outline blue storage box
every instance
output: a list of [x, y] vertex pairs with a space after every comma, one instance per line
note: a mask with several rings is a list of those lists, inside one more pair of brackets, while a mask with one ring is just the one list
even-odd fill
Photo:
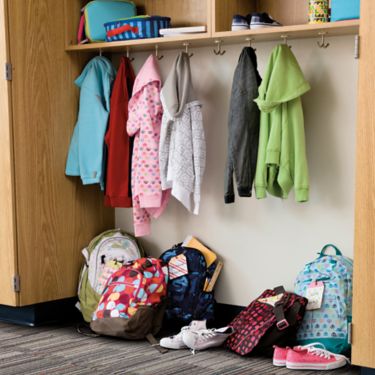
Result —
[[331, 0], [331, 22], [345, 20], [354, 19], [358, 19], [360, 16], [360, 0]]
[[106, 23], [104, 24], [106, 31], [106, 40], [107, 42], [128, 40], [160, 37], [159, 29], [169, 28], [171, 19], [169, 17], [151, 16], [139, 16]]

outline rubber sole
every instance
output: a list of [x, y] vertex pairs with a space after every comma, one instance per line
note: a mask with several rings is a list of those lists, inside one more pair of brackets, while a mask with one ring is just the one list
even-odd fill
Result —
[[295, 363], [287, 362], [286, 364], [286, 368], [294, 370], [322, 370], [320, 371], [332, 370], [343, 367], [347, 364], [345, 363], [336, 362], [329, 364], [321, 365], [314, 363]]
[[277, 367], [285, 367], [286, 365], [286, 361], [284, 360], [285, 361], [279, 360], [273, 360], [273, 365]]

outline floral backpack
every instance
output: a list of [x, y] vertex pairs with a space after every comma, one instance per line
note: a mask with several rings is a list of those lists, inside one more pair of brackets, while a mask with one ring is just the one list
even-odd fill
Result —
[[[112, 268], [117, 268], [128, 262], [141, 258], [144, 253], [142, 249], [134, 238], [119, 229], [112, 229], [104, 232], [94, 238], [87, 247], [82, 250], [84, 258], [84, 263], [81, 270], [79, 279], [78, 294], [79, 301], [76, 306], [81, 312], [85, 321], [89, 323], [100, 299], [105, 285], [108, 278], [112, 272]], [[117, 264], [113, 267], [109, 267], [111, 261]]]
[[150, 340], [148, 336], [157, 334], [161, 327], [164, 311], [164, 302], [167, 292], [168, 269], [161, 260], [149, 257], [147, 258], [141, 258], [135, 261], [128, 263], [112, 274], [108, 280], [90, 325], [91, 329], [98, 334], [120, 337], [134, 340], [146, 338]]
[[[295, 284], [295, 292], [309, 299], [309, 303], [303, 321], [297, 336], [298, 342], [302, 345], [317, 342], [324, 344], [327, 350], [337, 353], [343, 353], [350, 349], [350, 345], [348, 342], [350, 331], [349, 327], [352, 317], [352, 287], [353, 265], [352, 260], [342, 255], [341, 251], [335, 245], [327, 244], [321, 251], [317, 259], [307, 264], [297, 277]], [[326, 254], [326, 250], [331, 247], [335, 250], [335, 255], [330, 255]]]

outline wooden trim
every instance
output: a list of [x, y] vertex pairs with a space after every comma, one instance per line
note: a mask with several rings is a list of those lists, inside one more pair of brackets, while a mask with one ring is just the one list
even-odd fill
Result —
[[352, 360], [353, 364], [362, 366], [375, 368], [375, 226], [375, 105], [375, 63], [375, 47], [374, 43], [375, 27], [374, 19], [375, 15], [375, 0], [361, 0], [360, 52], [359, 69], [358, 112], [356, 162], [355, 250], [354, 257], [353, 326], [353, 337]]
[[183, 36], [163, 38], [156, 38], [126, 41], [116, 42], [111, 42], [93, 43], [81, 45], [72, 45], [67, 47], [65, 51], [82, 51], [82, 52], [103, 50], [104, 51], [124, 51], [127, 47], [137, 51], [148, 51], [154, 49], [156, 44], [162, 49], [175, 49], [182, 48], [182, 44], [186, 41], [190, 42], [192, 48], [197, 47], [214, 45], [214, 40], [218, 39], [222, 39], [227, 43], [243, 43], [247, 37], [253, 37], [255, 42], [261, 41], [280, 40], [281, 35], [286, 34], [291, 39], [319, 37], [319, 32], [327, 32], [327, 37], [341, 35], [353, 35], [359, 33], [359, 20], [351, 20], [333, 23], [321, 24], [309, 24], [288, 26], [254, 30], [249, 30], [233, 32], [230, 31], [218, 32], [212, 34], [206, 33], [188, 36]]
[[[12, 278], [17, 272], [16, 238], [15, 199], [14, 186], [13, 143], [11, 103], [11, 83], [2, 76], [0, 78], [0, 112], [1, 116], [0, 129], [0, 147], [1, 151], [0, 164], [0, 237], [0, 283], [1, 287], [0, 300], [0, 304], [8, 304], [16, 307], [18, 301], [18, 295], [13, 291]], [[9, 58], [8, 33], [8, 24], [7, 20], [8, 8], [7, 0], [0, 0], [0, 70], [4, 72], [6, 62], [10, 62]]]

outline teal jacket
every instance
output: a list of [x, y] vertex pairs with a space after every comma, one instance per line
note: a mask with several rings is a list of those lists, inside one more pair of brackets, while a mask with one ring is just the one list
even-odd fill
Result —
[[112, 83], [115, 77], [116, 72], [111, 62], [104, 57], [94, 57], [86, 66], [80, 76], [76, 79], [75, 84], [81, 89], [80, 94], [80, 104], [77, 122], [72, 137], [67, 160], [65, 174], [71, 176], [80, 176], [84, 185], [99, 183], [104, 190], [105, 161], [104, 140], [110, 109], [110, 96]]
[[256, 198], [260, 199], [266, 197], [266, 193], [286, 199], [293, 186], [295, 190], [295, 201], [304, 203], [309, 197], [309, 180], [305, 146], [304, 121], [301, 96], [310, 89], [310, 85], [305, 79], [296, 59], [288, 46], [284, 44], [276, 47], [272, 53], [259, 90], [259, 97], [255, 100], [261, 112], [259, 144], [255, 183]]

